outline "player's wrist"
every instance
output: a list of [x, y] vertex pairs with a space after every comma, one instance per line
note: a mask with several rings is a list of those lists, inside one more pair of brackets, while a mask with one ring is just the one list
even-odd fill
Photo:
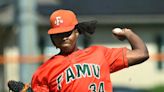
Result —
[[122, 29], [124, 32], [125, 37], [128, 39], [132, 36], [133, 36], [133, 31], [130, 29], [124, 28], [126, 29]]

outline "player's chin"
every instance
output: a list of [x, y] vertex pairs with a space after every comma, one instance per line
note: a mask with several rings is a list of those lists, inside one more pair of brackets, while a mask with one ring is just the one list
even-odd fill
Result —
[[71, 49], [72, 47], [72, 45], [70, 44], [62, 44], [61, 47], [67, 49]]
[[73, 48], [72, 45], [68, 44], [65, 44], [61, 46], [61, 49], [66, 52], [71, 52], [72, 48]]

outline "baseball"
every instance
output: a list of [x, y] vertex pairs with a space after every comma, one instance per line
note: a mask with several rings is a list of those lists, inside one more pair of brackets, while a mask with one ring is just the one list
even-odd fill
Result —
[[122, 32], [122, 29], [120, 28], [115, 28], [111, 31], [114, 33], [118, 33]]

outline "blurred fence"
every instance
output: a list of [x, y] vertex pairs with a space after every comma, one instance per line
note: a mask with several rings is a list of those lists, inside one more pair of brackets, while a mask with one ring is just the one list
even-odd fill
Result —
[[[17, 62], [22, 63], [37, 63], [46, 61], [47, 59], [51, 57], [51, 56], [42, 55], [36, 56], [29, 56], [31, 55], [27, 56], [28, 55], [24, 56], [14, 56], [16, 55], [12, 56], [6, 56], [0, 55], [0, 64], [11, 63], [15, 63], [13, 62], [19, 63]], [[160, 53], [162, 54], [154, 54], [150, 55], [150, 56], [149, 60], [154, 61], [160, 62], [164, 62], [164, 53]], [[6, 62], [6, 58], [7, 60], [9, 62]]]

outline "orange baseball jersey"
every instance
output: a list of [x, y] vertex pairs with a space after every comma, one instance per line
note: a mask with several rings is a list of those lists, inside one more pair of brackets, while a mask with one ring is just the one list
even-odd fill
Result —
[[60, 55], [56, 55], [54, 56], [38, 68], [36, 72], [34, 74], [32, 80], [32, 88], [34, 92], [112, 92], [112, 86], [110, 78], [110, 73], [117, 71], [124, 68], [128, 67], [128, 64], [126, 56], [126, 48], [108, 48], [101, 46], [92, 46], [83, 50], [79, 50], [67, 56]]

